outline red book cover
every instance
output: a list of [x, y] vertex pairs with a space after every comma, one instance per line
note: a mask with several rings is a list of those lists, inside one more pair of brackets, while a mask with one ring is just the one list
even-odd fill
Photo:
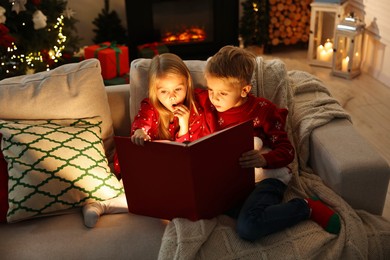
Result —
[[253, 126], [251, 120], [247, 122], [225, 129], [187, 144], [167, 141], [145, 142], [144, 146], [137, 146], [132, 143], [130, 137], [115, 137], [116, 146], [119, 162], [121, 166], [123, 182], [129, 209], [131, 213], [172, 220], [177, 217], [187, 218], [191, 220], [208, 219], [223, 213], [245, 199], [254, 188], [254, 169], [244, 169], [239, 166], [239, 158], [242, 153], [253, 149]]

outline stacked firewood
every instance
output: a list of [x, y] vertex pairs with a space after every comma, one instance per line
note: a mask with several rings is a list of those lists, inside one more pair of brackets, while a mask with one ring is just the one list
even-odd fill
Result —
[[295, 44], [299, 42], [308, 42], [310, 30], [310, 4], [313, 0], [269, 0], [269, 38], [271, 45], [275, 46], [281, 44], [288, 45]]

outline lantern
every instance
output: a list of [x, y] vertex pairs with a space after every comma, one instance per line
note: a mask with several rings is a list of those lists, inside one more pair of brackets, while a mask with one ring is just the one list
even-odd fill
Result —
[[349, 14], [339, 25], [337, 25], [335, 37], [334, 53], [332, 65], [332, 74], [338, 76], [350, 79], [360, 74], [360, 67], [362, 59], [363, 43], [363, 37], [365, 24], [357, 18], [355, 18], [353, 14]]
[[335, 33], [336, 25], [341, 21], [345, 14], [345, 10], [348, 2], [341, 1], [345, 3], [315, 2], [311, 3], [311, 10], [310, 33], [308, 52], [308, 59], [310, 64], [320, 66], [332, 68], [333, 50], [333, 45]]

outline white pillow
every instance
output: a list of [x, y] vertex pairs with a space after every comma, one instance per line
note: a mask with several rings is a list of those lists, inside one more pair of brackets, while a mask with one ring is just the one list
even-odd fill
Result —
[[61, 214], [63, 210], [70, 209], [84, 205], [89, 202], [110, 199], [118, 196], [123, 193], [123, 187], [116, 177], [111, 173], [103, 147], [100, 132], [101, 119], [98, 117], [82, 119], [18, 121], [8, 121], [0, 120], [0, 132], [3, 136], [1, 146], [2, 152], [7, 163], [8, 171], [8, 197], [9, 207], [7, 215], [7, 222], [13, 222], [49, 214]]
[[75, 118], [83, 118], [100, 116], [102, 120], [102, 137], [107, 158], [111, 163], [114, 153], [113, 128], [109, 105], [102, 77], [100, 64], [97, 59], [88, 59], [78, 63], [68, 64], [59, 67], [50, 71], [4, 79], [0, 81], [0, 119], [52, 119]]

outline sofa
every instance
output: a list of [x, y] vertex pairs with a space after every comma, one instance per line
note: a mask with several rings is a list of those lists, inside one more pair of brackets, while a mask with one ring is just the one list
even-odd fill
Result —
[[[113, 135], [128, 136], [131, 120], [138, 110], [140, 100], [147, 94], [146, 75], [150, 59], [138, 59], [131, 62], [130, 75], [130, 84], [105, 86], [101, 77], [99, 60], [89, 59], [78, 63], [64, 65], [51, 71], [7, 79], [0, 81], [0, 120], [52, 120], [100, 117], [101, 137], [108, 166], [112, 170], [114, 148]], [[34, 215], [26, 215], [9, 223], [0, 223], [0, 259], [158, 259], [163, 235], [169, 221], [130, 213], [102, 215], [95, 228], [88, 228], [83, 224], [82, 205], [94, 199], [90, 198], [72, 207]], [[307, 138], [309, 145], [308, 158], [300, 161], [301, 167], [318, 174], [325, 184], [335, 192], [353, 208], [381, 216], [383, 210], [390, 173], [389, 165], [355, 130], [347, 115], [342, 114], [342, 108], [339, 116], [315, 128]], [[287, 72], [282, 62], [278, 60], [266, 61], [259, 58], [259, 67], [256, 73], [254, 94], [261, 94], [281, 106], [285, 105], [286, 100], [279, 99], [284, 88], [290, 85], [307, 84], [307, 79], [316, 80], [312, 75], [300, 71]], [[203, 69], [206, 61], [186, 61], [197, 87], [204, 86]], [[306, 100], [315, 100], [318, 94], [302, 93], [295, 92], [291, 98], [296, 98], [295, 107]], [[118, 193], [110, 196], [115, 197]]]

